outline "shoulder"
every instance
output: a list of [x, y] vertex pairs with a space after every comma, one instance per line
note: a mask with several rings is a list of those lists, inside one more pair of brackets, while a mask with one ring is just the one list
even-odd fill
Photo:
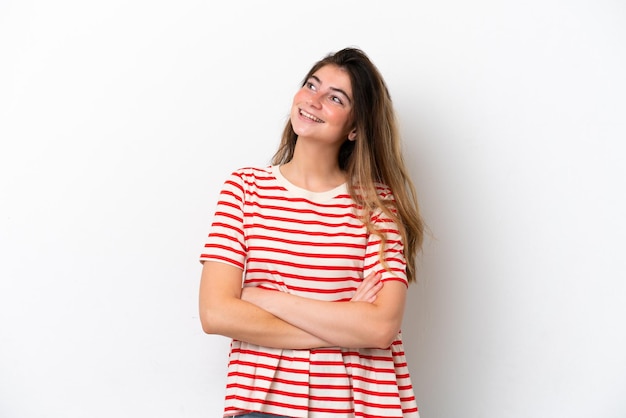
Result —
[[254, 184], [273, 179], [274, 177], [272, 170], [272, 166], [244, 166], [246, 167], [241, 167], [234, 170], [228, 175], [227, 182], [233, 182], [244, 185], [245, 184]]
[[277, 182], [273, 166], [270, 165], [266, 166], [248, 166], [239, 168], [231, 172], [225, 182], [224, 189], [236, 192], [246, 200], [253, 198], [255, 199], [265, 195], [269, 192], [274, 192], [281, 189]]
[[392, 189], [386, 184], [378, 181], [374, 181], [367, 187], [362, 187], [358, 184], [353, 185], [353, 190], [355, 195], [361, 198], [365, 201], [371, 202], [379, 199], [385, 201], [395, 201]]
[[374, 186], [377, 194], [380, 199], [384, 201], [388, 201], [392, 202], [396, 200], [395, 199], [392, 191], [390, 187], [383, 183], [378, 182], [374, 182]]
[[[380, 203], [377, 208], [372, 211], [371, 218], [373, 222], [378, 222], [382, 221], [386, 222], [393, 221], [389, 216], [397, 216], [396, 200], [393, 193], [392, 189], [384, 183], [376, 182], [374, 184], [376, 193]], [[385, 213], [385, 209], [389, 211]]]
[[253, 179], [262, 178], [273, 177], [272, 166], [244, 166], [246, 167], [241, 167], [231, 172], [230, 176]]

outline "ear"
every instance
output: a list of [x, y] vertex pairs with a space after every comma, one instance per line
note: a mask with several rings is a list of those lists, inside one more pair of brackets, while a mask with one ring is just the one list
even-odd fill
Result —
[[353, 141], [357, 138], [356, 137], [357, 132], [355, 127], [348, 135], [348, 140]]

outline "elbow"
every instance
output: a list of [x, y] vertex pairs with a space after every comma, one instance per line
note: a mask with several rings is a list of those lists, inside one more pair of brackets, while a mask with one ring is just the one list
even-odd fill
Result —
[[201, 326], [204, 333], [209, 334], [214, 334], [214, 332], [211, 321], [207, 320], [202, 314], [200, 317]]
[[372, 346], [379, 349], [386, 349], [390, 347], [393, 343], [397, 339], [399, 331], [399, 327], [394, 324], [388, 326], [380, 327], [380, 332], [372, 334], [374, 338], [372, 342]]
[[237, 319], [233, 316], [232, 312], [237, 310], [233, 306], [229, 298], [225, 297], [220, 301], [201, 299], [199, 306], [199, 317], [202, 329], [206, 334], [217, 335], [230, 336], [230, 333], [236, 324]]
[[201, 319], [201, 326], [204, 333], [209, 334], [215, 334], [215, 332], [210, 322], [203, 319]]
[[218, 316], [213, 313], [209, 310], [204, 310], [200, 312], [200, 321], [203, 332], [207, 334], [219, 334], [219, 327]]
[[384, 337], [375, 342], [375, 348], [382, 349], [386, 349], [390, 347], [396, 339], [397, 334], [394, 334], [394, 336], [390, 338], [388, 337]]

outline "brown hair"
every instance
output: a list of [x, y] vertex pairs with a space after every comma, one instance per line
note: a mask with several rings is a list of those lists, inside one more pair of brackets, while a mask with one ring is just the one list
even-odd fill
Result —
[[[379, 236], [382, 240], [381, 255], [386, 242], [384, 234], [376, 229], [371, 221], [372, 214], [377, 211], [381, 211], [396, 223], [403, 239], [405, 256], [407, 264], [407, 277], [410, 283], [416, 280], [415, 262], [416, 256], [421, 248], [424, 232], [424, 224], [420, 214], [415, 189], [404, 163], [401, 152], [401, 142], [394, 109], [385, 81], [377, 68], [362, 50], [355, 48], [346, 48], [328, 55], [313, 65], [304, 79], [302, 86], [320, 68], [327, 65], [335, 65], [345, 70], [350, 78], [353, 96], [352, 115], [357, 132], [355, 141], [346, 140], [340, 148], [338, 158], [339, 167], [346, 172], [348, 189], [357, 206], [363, 208], [361, 218], [370, 232]], [[289, 162], [293, 157], [297, 137], [289, 120], [284, 129], [281, 142], [272, 160], [272, 164], [283, 164]], [[383, 200], [376, 190], [376, 183], [381, 183], [389, 187], [394, 195], [395, 201], [391, 202]]]

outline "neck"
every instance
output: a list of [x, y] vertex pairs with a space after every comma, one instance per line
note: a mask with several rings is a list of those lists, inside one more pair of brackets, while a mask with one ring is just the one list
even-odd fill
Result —
[[345, 173], [339, 168], [338, 159], [338, 149], [327, 147], [322, 147], [316, 144], [312, 144], [298, 140], [295, 147], [292, 160], [281, 167], [281, 173], [291, 182], [297, 186], [315, 192], [323, 192], [337, 187], [345, 182]]

